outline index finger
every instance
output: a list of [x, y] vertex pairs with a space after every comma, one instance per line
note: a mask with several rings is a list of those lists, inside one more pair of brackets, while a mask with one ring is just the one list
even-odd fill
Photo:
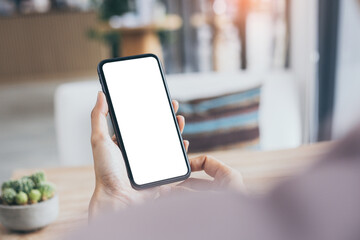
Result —
[[174, 100], [172, 100], [172, 103], [175, 114], [177, 113], [179, 106], [179, 105], [178, 101]]
[[98, 138], [108, 136], [108, 127], [106, 117], [108, 113], [108, 106], [104, 95], [103, 92], [98, 92], [97, 100], [96, 104], [91, 113], [91, 120], [92, 134], [91, 132], [92, 137], [92, 141], [96, 141]]

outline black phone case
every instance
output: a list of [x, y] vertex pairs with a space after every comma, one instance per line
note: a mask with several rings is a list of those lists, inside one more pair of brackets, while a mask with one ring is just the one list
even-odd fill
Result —
[[[109, 109], [110, 118], [112, 122], [118, 145], [122, 153], [125, 163], [127, 171], [128, 177], [133, 188], [139, 190], [162, 185], [184, 180], [190, 176], [191, 171], [189, 162], [183, 142], [181, 134], [172, 105], [170, 95], [165, 78], [165, 76], [160, 61], [156, 55], [152, 54], [143, 54], [139, 55], [124, 57], [109, 59], [104, 60], [99, 63], [97, 69], [102, 89], [106, 97]], [[135, 59], [140, 58], [144, 58], [147, 57], [151, 57], [155, 58], [158, 64], [161, 74], [164, 86], [173, 117], [174, 123], [175, 123], [179, 139], [188, 171], [185, 175], [172, 178], [149, 183], [140, 185], [135, 183], [128, 160], [126, 150], [124, 146], [120, 131], [109, 93], [107, 85], [102, 68], [105, 63]]]

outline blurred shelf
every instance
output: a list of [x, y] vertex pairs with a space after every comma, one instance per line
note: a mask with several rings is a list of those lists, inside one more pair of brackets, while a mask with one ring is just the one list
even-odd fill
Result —
[[121, 35], [121, 41], [120, 52], [121, 56], [126, 56], [142, 54], [147, 53], [155, 53], [161, 60], [163, 55], [160, 41], [159, 37], [157, 33], [160, 31], [175, 31], [180, 29], [182, 25], [182, 21], [181, 17], [177, 15], [169, 14], [163, 18], [153, 22], [153, 23], [146, 25], [131, 27], [125, 27], [113, 28], [107, 23], [98, 24], [96, 28], [98, 32], [103, 34], [111, 32], [119, 32]]
[[38, 79], [57, 79], [63, 76], [83, 76], [96, 75], [96, 66], [99, 61], [109, 56], [109, 49], [101, 42], [90, 39], [87, 35], [87, 31], [97, 23], [97, 15], [93, 12], [51, 12], [44, 14], [40, 14], [22, 15], [0, 18], [0, 44], [1, 48], [0, 61], [0, 83], [14, 83], [20, 81], [35, 81]]

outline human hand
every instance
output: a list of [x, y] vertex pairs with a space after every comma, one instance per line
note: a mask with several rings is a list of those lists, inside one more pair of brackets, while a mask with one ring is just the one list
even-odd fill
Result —
[[192, 173], [199, 171], [204, 171], [208, 176], [212, 178], [211, 180], [206, 179], [194, 178], [190, 178], [176, 185], [167, 185], [162, 188], [162, 193], [171, 193], [191, 191], [209, 191], [228, 190], [239, 191], [245, 193], [247, 192], [243, 180], [242, 175], [236, 170], [230, 167], [218, 160], [210, 156], [205, 155], [201, 155], [196, 157], [189, 159]]
[[[113, 210], [125, 208], [130, 205], [145, 202], [143, 201], [154, 199], [159, 194], [160, 188], [158, 187], [138, 191], [133, 189], [128, 179], [126, 169], [121, 152], [116, 142], [116, 139], [113, 135], [112, 139], [108, 133], [108, 127], [106, 119], [108, 112], [108, 107], [105, 96], [102, 92], [99, 91], [96, 104], [91, 114], [91, 122], [92, 128], [91, 141], [93, 153], [96, 182], [95, 188], [89, 207], [89, 217], [91, 218], [101, 212], [108, 210]], [[177, 121], [181, 132], [184, 130], [185, 120], [183, 116], [177, 116]], [[177, 101], [172, 101], [174, 111], [177, 112], [179, 105]], [[186, 151], [190, 143], [185, 140], [184, 144]]]
[[[97, 102], [91, 114], [92, 131], [91, 140], [94, 162], [94, 166], [96, 181], [95, 189], [89, 205], [89, 217], [91, 218], [107, 210], [111, 211], [125, 208], [131, 205], [139, 204], [170, 192], [207, 190], [232, 189], [243, 191], [244, 187], [240, 173], [211, 157], [204, 155], [189, 159], [192, 171], [203, 171], [214, 179], [212, 180], [190, 178], [180, 184], [166, 185], [138, 191], [133, 189], [128, 179], [126, 169], [121, 152], [113, 135], [112, 139], [108, 133], [108, 127], [106, 119], [108, 112], [108, 106], [104, 94], [99, 91]], [[181, 133], [185, 125], [185, 120], [183, 116], [176, 116]], [[178, 102], [172, 101], [173, 107], [176, 114], [179, 106]], [[184, 140], [184, 145], [187, 151], [189, 145], [188, 141]]]

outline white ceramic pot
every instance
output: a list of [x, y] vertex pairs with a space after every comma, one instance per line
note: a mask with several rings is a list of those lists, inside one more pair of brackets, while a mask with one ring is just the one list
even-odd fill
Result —
[[50, 199], [46, 201], [40, 202], [36, 204], [32, 204], [21, 206], [12, 206], [4, 205], [0, 204], [0, 223], [5, 227], [10, 230], [19, 231], [33, 231], [41, 228], [46, 226], [55, 220], [58, 216], [59, 208], [58, 195], [56, 195]]

